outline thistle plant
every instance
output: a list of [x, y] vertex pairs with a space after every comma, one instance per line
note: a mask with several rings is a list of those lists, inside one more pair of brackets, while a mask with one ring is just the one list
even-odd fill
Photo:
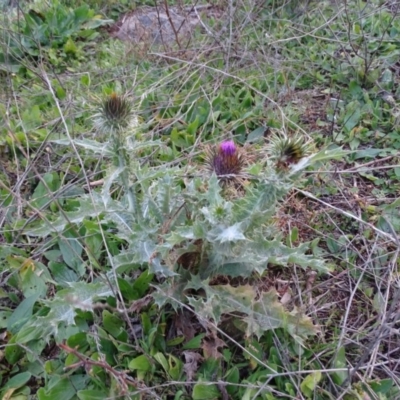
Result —
[[100, 103], [99, 111], [95, 116], [94, 122], [96, 127], [100, 133], [109, 135], [110, 140], [115, 154], [115, 165], [121, 169], [121, 178], [123, 186], [127, 196], [129, 207], [129, 211], [133, 212], [137, 209], [135, 195], [129, 183], [129, 174], [128, 170], [129, 158], [126, 152], [124, 144], [128, 130], [137, 124], [137, 120], [134, 115], [132, 105], [126, 96], [119, 95], [114, 92]]
[[[82, 266], [82, 248], [90, 245], [99, 254], [106, 247], [91, 240], [92, 221], [98, 220], [105, 234], [112, 229], [110, 244], [117, 238], [122, 245], [101, 264], [92, 253], [87, 253], [113, 286], [112, 290], [101, 282], [74, 282], [45, 305], [51, 310], [46, 316], [34, 315], [24, 324], [14, 343], [37, 349], [37, 339], [64, 338], [64, 326], [76, 324], [75, 317], [83, 304], [93, 305], [98, 298], [107, 298], [120, 292], [117, 305], [133, 300], [152, 299], [163, 315], [166, 310], [185, 308], [193, 310], [195, 315], [218, 326], [229, 323], [242, 331], [245, 337], [260, 337], [268, 330], [281, 329], [287, 332], [300, 344], [318, 331], [311, 319], [300, 310], [289, 310], [279, 300], [277, 291], [272, 287], [266, 292], [260, 293], [252, 283], [259, 277], [265, 277], [271, 265], [291, 268], [293, 264], [305, 269], [312, 268], [324, 273], [329, 271], [329, 266], [311, 253], [308, 243], [297, 246], [287, 245], [275, 222], [277, 208], [290, 189], [292, 184], [268, 167], [251, 180], [239, 196], [229, 196], [225, 184], [234, 190], [246, 179], [244, 168], [251, 160], [251, 154], [229, 140], [208, 148], [206, 154], [206, 167], [213, 175], [207, 179], [197, 176], [182, 183], [182, 172], [179, 166], [153, 169], [144, 167], [135, 169], [135, 187], [129, 179], [127, 150], [123, 139], [129, 124], [123, 117], [132, 115], [118, 96], [112, 95], [102, 105], [102, 132], [109, 132], [110, 143], [114, 145], [114, 159], [117, 167], [107, 176], [100, 196], [94, 189], [90, 196], [82, 195], [74, 199], [73, 211], [66, 211], [53, 220], [51, 227], [69, 238], [72, 234], [72, 223], [77, 232], [73, 242], [77, 244], [74, 253], [60, 241], [60, 251], [67, 266]], [[294, 162], [306, 152], [301, 142], [275, 140], [277, 161], [285, 157], [287, 163]], [[28, 226], [30, 236], [48, 237], [50, 227], [46, 219], [37, 226]], [[123, 200], [111, 196], [109, 188], [118, 179], [125, 193]], [[219, 276], [249, 280], [249, 284], [217, 284]], [[106, 310], [103, 315], [104, 321], [116, 318]], [[145, 320], [148, 312], [139, 310]], [[36, 278], [44, 280], [45, 273]], [[118, 332], [115, 340], [122, 340]], [[123, 202], [128, 200], [128, 211]], [[90, 225], [83, 220], [90, 218]], [[48, 288], [43, 281], [42, 289]], [[89, 311], [96, 312], [94, 305]], [[90, 232], [86, 236], [80, 232]]]

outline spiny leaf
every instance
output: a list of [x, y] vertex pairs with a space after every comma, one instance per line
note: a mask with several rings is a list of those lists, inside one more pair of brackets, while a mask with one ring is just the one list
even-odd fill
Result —
[[252, 286], [248, 285], [233, 287], [229, 285], [211, 286], [204, 284], [203, 287], [207, 295], [206, 299], [200, 298], [189, 298], [189, 303], [199, 315], [206, 319], [212, 319], [218, 324], [222, 315], [227, 314], [238, 313], [244, 315], [243, 320], [246, 324], [246, 333], [248, 337], [254, 334], [259, 337], [266, 331], [273, 329], [282, 328], [288, 332], [294, 339], [300, 343], [309, 336], [316, 334], [318, 328], [312, 324], [312, 320], [296, 309], [290, 312], [285, 309], [278, 299], [277, 293], [274, 289], [259, 295]]
[[98, 299], [113, 295], [113, 291], [107, 286], [100, 282], [94, 283], [78, 282], [70, 283], [70, 287], [59, 291], [53, 299], [44, 301], [43, 302], [49, 310], [46, 316], [34, 316], [25, 324], [16, 337], [16, 343], [24, 343], [41, 338], [47, 340], [52, 335], [57, 336], [60, 323], [64, 323], [68, 325], [75, 325], [76, 309], [93, 311], [93, 302]]
[[25, 234], [37, 237], [48, 237], [49, 233], [54, 232], [62, 232], [68, 224], [72, 223], [79, 224], [86, 218], [92, 217], [96, 217], [107, 211], [108, 214], [115, 212], [124, 211], [125, 209], [123, 205], [114, 201], [109, 201], [109, 204], [105, 205], [103, 199], [97, 194], [93, 192], [91, 196], [86, 195], [81, 197], [79, 201], [80, 206], [77, 211], [67, 211], [62, 214], [59, 214], [57, 218], [53, 221], [49, 220], [44, 220], [34, 226], [29, 227], [31, 228], [26, 229]]
[[71, 142], [75, 144], [76, 146], [81, 147], [87, 150], [89, 150], [96, 154], [99, 154], [103, 156], [108, 156], [110, 157], [114, 155], [111, 146], [108, 142], [104, 143], [98, 141], [87, 139], [71, 139], [65, 138], [67, 139], [59, 139], [51, 140], [52, 143], [68, 146], [71, 146]]
[[237, 223], [233, 225], [228, 227], [218, 226], [208, 233], [207, 238], [208, 240], [222, 243], [229, 242], [235, 242], [241, 240], [247, 240], [243, 233], [243, 228], [241, 223]]

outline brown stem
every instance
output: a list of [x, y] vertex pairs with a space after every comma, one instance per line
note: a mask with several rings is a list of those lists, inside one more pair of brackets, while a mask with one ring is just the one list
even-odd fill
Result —
[[136, 388], [138, 388], [138, 385], [136, 381], [132, 380], [132, 378], [123, 371], [117, 371], [112, 367], [105, 361], [99, 361], [93, 360], [86, 356], [80, 353], [75, 349], [70, 347], [65, 344], [59, 344], [59, 347], [68, 353], [72, 354], [79, 359], [79, 362], [70, 365], [64, 368], [71, 368], [85, 367], [85, 369], [88, 367], [97, 366], [105, 370], [112, 376], [113, 376], [120, 385], [123, 394], [129, 393], [129, 386]]
[[179, 49], [181, 49], [180, 40], [179, 42], [178, 32], [175, 27], [169, 12], [169, 9], [167, 0], [164, 0], [165, 10], [172, 28], [173, 29], [177, 44], [178, 44]]

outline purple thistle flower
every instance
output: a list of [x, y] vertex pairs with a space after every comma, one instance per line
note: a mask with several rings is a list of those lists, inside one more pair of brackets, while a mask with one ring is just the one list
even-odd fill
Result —
[[227, 156], [232, 156], [235, 154], [236, 150], [236, 146], [234, 142], [235, 141], [230, 140], [229, 141], [225, 141], [220, 144], [219, 147], [219, 152]]
[[229, 140], [221, 143], [216, 147], [208, 149], [206, 157], [206, 161], [209, 170], [213, 172], [224, 182], [235, 180], [235, 176], [239, 175], [244, 165], [244, 159], [241, 148], [237, 148], [233, 140]]

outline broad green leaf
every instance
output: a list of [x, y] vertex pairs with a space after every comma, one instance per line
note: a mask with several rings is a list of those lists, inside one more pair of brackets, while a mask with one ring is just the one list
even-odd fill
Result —
[[329, 250], [332, 254], [337, 254], [340, 250], [341, 247], [337, 240], [335, 239], [330, 235], [326, 237], [326, 243]]
[[62, 255], [63, 259], [66, 264], [77, 272], [78, 268], [82, 263], [81, 254], [82, 256], [83, 249], [82, 245], [78, 239], [79, 234], [72, 226], [64, 232], [58, 241], [58, 245]]
[[109, 397], [110, 396], [106, 393], [102, 391], [96, 390], [81, 390], [77, 392], [77, 395], [80, 400], [103, 400]]
[[368, 383], [375, 393], [380, 394], [388, 394], [391, 388], [395, 386], [394, 380], [390, 379], [380, 379], [382, 380], [373, 381]]
[[204, 333], [201, 333], [190, 340], [184, 344], [182, 348], [186, 350], [187, 349], [198, 349], [201, 347], [202, 341], [205, 335]]
[[170, 139], [172, 143], [176, 146], [181, 147], [186, 147], [186, 142], [184, 138], [184, 134], [176, 129], [178, 128], [173, 128], [170, 134]]
[[116, 271], [117, 270], [119, 271], [118, 272], [122, 273], [126, 271], [132, 271], [140, 268], [141, 264], [141, 263], [136, 260], [137, 256], [136, 252], [134, 251], [122, 251], [121, 253], [113, 257], [113, 265]]
[[28, 382], [31, 377], [32, 376], [30, 372], [23, 372], [16, 375], [9, 379], [2, 389], [5, 390], [12, 388], [17, 389], [23, 386]]
[[247, 137], [246, 142], [253, 142], [264, 137], [264, 135], [267, 130], [267, 128], [262, 126], [257, 128], [254, 131], [250, 132], [248, 136]]
[[39, 297], [44, 297], [46, 294], [48, 289], [42, 274], [40, 274], [41, 271], [37, 269], [32, 265], [19, 274], [22, 275], [21, 284], [21, 289], [23, 293], [26, 298], [37, 295]]
[[221, 393], [215, 384], [200, 383], [196, 383], [193, 388], [192, 397], [193, 400], [208, 400], [219, 399], [221, 395]]
[[320, 371], [315, 371], [305, 377], [300, 386], [300, 388], [303, 394], [308, 397], [312, 397], [313, 394], [316, 388], [322, 377], [322, 375]]
[[54, 194], [60, 187], [61, 182], [59, 177], [57, 173], [47, 173], [42, 176], [42, 180], [38, 184], [32, 196], [32, 205], [39, 209], [49, 202], [52, 198], [52, 194]]
[[[85, 246], [87, 247], [89, 256], [91, 256], [98, 257], [101, 253], [104, 244], [102, 235], [99, 232], [101, 228], [102, 227], [98, 227], [96, 231], [92, 230], [91, 230], [86, 233], [85, 242]], [[87, 221], [86, 219], [84, 223]]]
[[129, 362], [128, 367], [130, 370], [134, 370], [149, 371], [151, 368], [151, 364], [147, 356], [143, 354], [133, 359]]
[[167, 360], [163, 353], [159, 352], [158, 352], [154, 355], [154, 359], [158, 361], [161, 365], [166, 373], [168, 373], [169, 369], [168, 361]]
[[172, 380], [178, 381], [180, 379], [182, 372], [183, 368], [183, 364], [182, 361], [172, 355], [169, 355], [168, 360], [169, 367], [168, 371], [167, 371]]
[[166, 342], [168, 347], [173, 347], [178, 345], [184, 342], [185, 341], [185, 337], [183, 336], [178, 336], [174, 338], [169, 340]]
[[363, 91], [359, 84], [355, 81], [351, 81], [349, 84], [349, 91], [353, 97], [354, 98], [356, 99], [361, 97], [363, 93]]
[[85, 73], [85, 74], [81, 76], [80, 81], [84, 86], [89, 87], [91, 82], [90, 73], [89, 72]]
[[123, 320], [118, 317], [118, 316], [111, 313], [107, 310], [103, 310], [102, 314], [103, 322], [103, 326], [106, 331], [111, 334], [114, 338], [118, 338], [118, 337], [124, 329], [125, 328], [125, 324]]
[[7, 328], [8, 322], [9, 319], [12, 314], [12, 312], [10, 311], [0, 311], [0, 329], [2, 329]]
[[343, 119], [344, 126], [347, 132], [349, 132], [359, 123], [362, 113], [361, 115], [361, 110], [362, 108], [358, 102], [353, 102], [348, 104], [346, 108], [346, 113]]
[[77, 53], [78, 49], [78, 48], [74, 42], [71, 38], [68, 38], [65, 44], [64, 45], [64, 50], [66, 54], [69, 54], [74, 55]]
[[[226, 376], [226, 381], [234, 384], [238, 384], [240, 379], [240, 372], [238, 367], [232, 367], [228, 372]], [[237, 386], [235, 385], [228, 385], [226, 388], [228, 392], [230, 395], [234, 395], [235, 394], [237, 390]]]
[[37, 393], [38, 400], [69, 400], [75, 396], [76, 391], [72, 382], [69, 378], [53, 377], [45, 388], [40, 388]]
[[4, 298], [8, 298], [9, 297], [8, 294], [5, 289], [1, 288], [0, 289], [0, 299]]
[[5, 349], [4, 352], [5, 357], [7, 361], [10, 365], [14, 365], [15, 364], [23, 357], [25, 352], [22, 348], [22, 347], [16, 344], [14, 344], [15, 342], [15, 336], [8, 341], [8, 344]]
[[197, 116], [196, 119], [186, 127], [186, 130], [189, 135], [195, 136], [197, 129], [199, 125], [199, 120]]
[[24, 130], [27, 131], [31, 130], [40, 126], [42, 122], [41, 112], [39, 107], [38, 105], [34, 105], [22, 113], [22, 121], [24, 126]]
[[121, 278], [117, 278], [119, 290], [121, 291], [122, 296], [126, 299], [130, 301], [139, 299], [142, 296], [138, 296], [138, 294], [136, 290], [132, 289], [132, 287], [129, 282]]
[[387, 149], [381, 149], [367, 148], [369, 149], [365, 149], [357, 151], [354, 156], [354, 159], [367, 158], [374, 158], [374, 159], [380, 154], [384, 153]]
[[154, 274], [149, 273], [148, 271], [144, 271], [135, 281], [132, 286], [133, 290], [135, 290], [138, 294], [139, 298], [143, 297], [149, 287], [149, 283], [153, 280]]
[[[2, 71], [9, 74], [12, 73], [17, 74], [21, 68], [21, 65], [8, 62], [6, 63], [0, 62], [0, 71]], [[4, 58], [2, 57], [1, 56], [1, 52], [0, 54], [0, 59]]]
[[[31, 341], [37, 340], [41, 338], [47, 339], [50, 334], [52, 333], [53, 329], [51, 326], [45, 326], [40, 324], [39, 320], [33, 320], [23, 326], [16, 336], [16, 342], [23, 344], [25, 344]], [[48, 321], [43, 321], [44, 323], [48, 323]]]
[[83, 31], [83, 33], [89, 30], [92, 30], [105, 25], [107, 25], [108, 26], [116, 21], [109, 19], [103, 19], [98, 16], [99, 17], [94, 17], [89, 21], [85, 22], [84, 27], [85, 27], [85, 31]]
[[64, 100], [67, 94], [65, 90], [62, 86], [56, 86], [55, 88], [55, 92], [58, 99], [60, 100]]
[[351, 150], [355, 151], [359, 146], [360, 144], [360, 140], [357, 138], [355, 138], [349, 142], [349, 146]]
[[87, 335], [85, 332], [80, 332], [76, 334], [69, 337], [67, 341], [67, 345], [72, 348], [76, 349], [82, 352], [84, 347], [88, 346]]
[[[333, 363], [334, 368], [346, 368], [346, 362], [345, 347], [343, 346], [337, 350]], [[334, 382], [338, 385], [342, 385], [344, 382], [348, 377], [348, 372], [344, 370], [345, 371], [336, 371], [332, 373], [332, 378]]]
[[298, 229], [299, 228], [296, 227], [292, 228], [292, 229], [290, 233], [290, 240], [291, 244], [292, 244], [298, 240], [299, 234]]
[[68, 283], [72, 282], [76, 282], [78, 279], [78, 275], [70, 268], [66, 265], [67, 264], [51, 261], [50, 261], [48, 265], [49, 268], [52, 274], [54, 279], [57, 283], [58, 285], [65, 286], [63, 287], [68, 286]]
[[35, 293], [21, 302], [14, 311], [8, 320], [7, 326], [7, 330], [13, 333], [18, 332], [22, 325], [32, 316], [33, 309], [35, 302], [40, 298], [40, 293]]

